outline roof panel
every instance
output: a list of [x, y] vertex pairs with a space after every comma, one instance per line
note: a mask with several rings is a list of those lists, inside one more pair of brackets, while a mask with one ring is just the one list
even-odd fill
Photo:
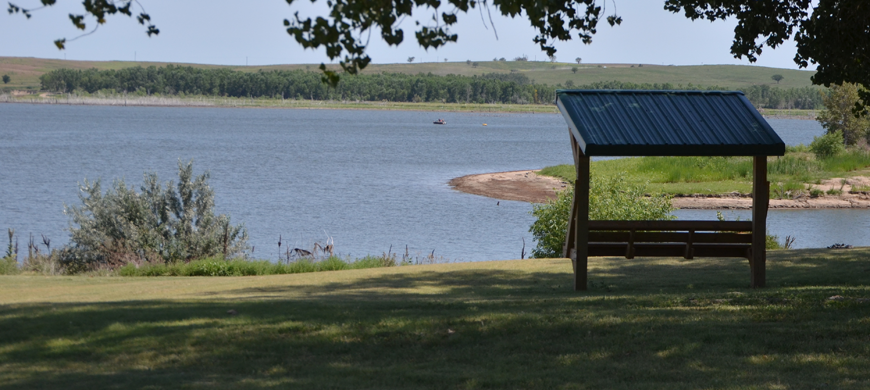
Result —
[[783, 141], [744, 96], [742, 92], [720, 91], [658, 91], [636, 90], [557, 90], [557, 104], [578, 140], [584, 154], [588, 156], [728, 156], [783, 155], [786, 148]]

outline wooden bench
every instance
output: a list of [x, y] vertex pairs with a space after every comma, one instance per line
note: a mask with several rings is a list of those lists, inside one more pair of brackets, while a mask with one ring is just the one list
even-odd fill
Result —
[[752, 221], [589, 221], [588, 248], [588, 256], [623, 256], [629, 259], [639, 256], [659, 256], [692, 258], [696, 256], [719, 257], [736, 257], [751, 258], [752, 228]]

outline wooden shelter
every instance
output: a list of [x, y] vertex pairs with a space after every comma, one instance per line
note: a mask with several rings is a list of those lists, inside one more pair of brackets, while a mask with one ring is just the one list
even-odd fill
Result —
[[[682, 256], [690, 260], [693, 256], [716, 257], [743, 257], [749, 260], [752, 287], [765, 287], [765, 264], [766, 220], [769, 200], [769, 183], [767, 179], [767, 156], [783, 156], [785, 151], [784, 142], [745, 97], [742, 92], [706, 91], [575, 90], [557, 90], [556, 102], [569, 127], [576, 172], [575, 190], [563, 256], [571, 258], [574, 269], [574, 290], [587, 290], [587, 261], [589, 256]], [[589, 221], [589, 204], [590, 156], [753, 156], [752, 221]]]

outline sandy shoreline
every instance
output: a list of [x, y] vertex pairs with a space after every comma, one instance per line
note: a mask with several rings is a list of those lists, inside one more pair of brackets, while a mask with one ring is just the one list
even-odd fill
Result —
[[448, 182], [451, 187], [462, 192], [498, 199], [520, 201], [535, 203], [543, 203], [556, 197], [557, 191], [565, 188], [568, 183], [553, 177], [537, 175], [538, 170], [525, 170], [521, 171], [515, 171], [468, 175], [453, 179]]
[[[489, 197], [495, 199], [542, 203], [555, 198], [557, 191], [564, 189], [567, 183], [553, 177], [538, 175], [538, 170], [515, 171], [469, 175], [450, 180], [448, 184], [457, 191]], [[848, 194], [849, 188], [845, 188], [844, 195], [836, 196], [823, 196], [815, 198], [804, 197], [797, 199], [770, 199], [770, 209], [801, 209], [870, 208], [870, 194]], [[724, 195], [699, 195], [675, 197], [672, 202], [673, 207], [680, 209], [751, 209], [752, 200], [749, 196], [737, 193]]]

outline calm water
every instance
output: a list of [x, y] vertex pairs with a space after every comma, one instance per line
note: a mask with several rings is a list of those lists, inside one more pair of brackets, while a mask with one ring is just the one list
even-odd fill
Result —
[[[15, 227], [23, 244], [27, 233], [44, 234], [57, 243], [67, 242], [67, 218], [62, 214], [63, 204], [78, 204], [77, 184], [84, 179], [102, 178], [107, 184], [117, 177], [138, 188], [144, 171], [156, 171], [164, 181], [175, 178], [177, 161], [193, 159], [195, 172], [210, 171], [218, 210], [247, 225], [257, 258], [276, 258], [278, 235], [292, 246], [310, 248], [313, 242], [333, 236], [338, 253], [356, 256], [408, 249], [412, 255], [434, 255], [461, 261], [518, 258], [525, 238], [527, 254], [533, 245], [528, 229], [532, 221], [530, 204], [485, 198], [452, 191], [446, 183], [452, 178], [468, 174], [537, 168], [571, 161], [566, 125], [561, 115], [437, 113], [391, 111], [291, 110], [61, 106], [1, 104], [0, 117], [0, 228]], [[854, 245], [868, 245], [866, 236], [847, 236], [870, 222], [870, 212], [826, 210], [773, 212], [769, 216], [773, 234], [798, 236], [797, 246], [811, 247], [846, 241]], [[815, 121], [770, 120], [788, 144], [807, 143], [823, 131]], [[816, 230], [820, 219], [832, 227], [827, 231]], [[446, 119], [448, 126], [431, 125], [436, 118]], [[802, 213], [791, 219], [778, 217], [786, 213]], [[847, 217], [850, 227], [840, 222]]]

